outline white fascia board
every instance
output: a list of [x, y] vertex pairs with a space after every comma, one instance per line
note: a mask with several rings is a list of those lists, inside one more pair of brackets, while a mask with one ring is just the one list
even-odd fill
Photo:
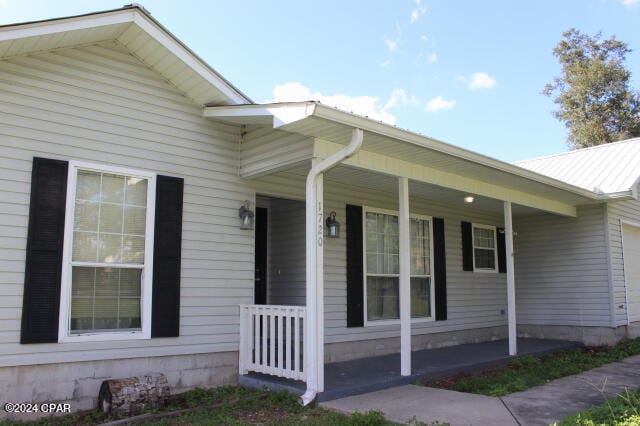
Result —
[[[414, 181], [423, 182], [503, 201], [509, 201], [513, 203], [564, 216], [576, 217], [577, 213], [575, 205], [499, 185], [492, 183], [479, 181], [475, 179], [434, 168], [394, 158], [381, 154], [361, 149], [353, 156], [343, 161], [345, 165], [393, 176], [405, 177]], [[315, 144], [315, 156], [322, 158], [327, 156], [340, 149], [342, 145], [324, 140], [316, 139]]]
[[491, 168], [525, 178], [570, 192], [594, 200], [599, 200], [598, 196], [594, 192], [580, 188], [535, 172], [458, 147], [409, 131], [353, 114], [323, 105], [318, 105], [313, 115], [317, 117], [359, 128], [385, 136], [417, 145], [460, 158], [474, 163], [484, 165]]
[[600, 194], [597, 195], [598, 200], [607, 201], [621, 201], [628, 200], [637, 199], [637, 191], [631, 190], [610, 193]]
[[80, 16], [61, 20], [37, 22], [32, 24], [19, 24], [14, 27], [9, 26], [0, 30], [0, 41], [10, 40], [74, 31], [99, 27], [120, 24], [130, 22], [134, 22], [135, 16], [140, 14], [134, 8], [102, 14]]
[[313, 114], [315, 110], [316, 104], [312, 103], [306, 103], [302, 104], [289, 106], [285, 108], [278, 107], [274, 108], [267, 108], [273, 115], [273, 127], [278, 128], [306, 118]]
[[134, 23], [172, 53], [175, 56], [208, 82], [214, 86], [232, 101], [238, 104], [243, 104], [252, 101], [241, 93], [220, 75], [216, 72], [187, 47], [157, 22], [150, 17], [136, 9], [134, 16]]
[[272, 117], [272, 125], [274, 130], [291, 123], [302, 120], [313, 114], [316, 104], [312, 102], [304, 102], [300, 103], [261, 105], [246, 105], [235, 107], [205, 107], [203, 111], [203, 117], [208, 118], [231, 119], [246, 118], [249, 124], [253, 118], [265, 118]]

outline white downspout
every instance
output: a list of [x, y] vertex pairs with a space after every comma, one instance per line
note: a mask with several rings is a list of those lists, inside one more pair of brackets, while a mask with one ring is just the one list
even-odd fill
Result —
[[323, 321], [322, 279], [323, 269], [323, 259], [318, 254], [318, 249], [322, 250], [324, 225], [323, 220], [323, 194], [319, 194], [318, 188], [323, 193], [319, 178], [323, 173], [356, 153], [362, 145], [363, 135], [362, 129], [357, 128], [352, 131], [352, 138], [348, 145], [339, 151], [313, 165], [306, 179], [306, 312], [304, 343], [306, 358], [305, 370], [306, 374], [307, 390], [301, 397], [302, 404], [306, 406], [314, 400], [317, 393], [323, 391], [324, 385], [323, 377], [319, 377], [324, 371], [324, 359], [319, 359], [319, 353], [323, 355], [324, 344]]

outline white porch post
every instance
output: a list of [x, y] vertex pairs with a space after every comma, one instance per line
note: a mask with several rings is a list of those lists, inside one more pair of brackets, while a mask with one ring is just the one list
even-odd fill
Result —
[[323, 235], [324, 231], [323, 218], [323, 173], [319, 173], [312, 184], [312, 189], [307, 195], [307, 204], [312, 207], [306, 209], [306, 233], [312, 238], [307, 238], [306, 265], [307, 272], [306, 301], [306, 315], [304, 327], [304, 356], [306, 360], [305, 367], [307, 384], [312, 387], [314, 392], [324, 392], [324, 302], [323, 295], [324, 286], [323, 271], [324, 267], [323, 256]]
[[399, 272], [400, 276], [399, 281], [399, 296], [401, 331], [401, 376], [407, 376], [411, 374], [411, 330], [410, 277], [410, 226], [409, 203], [409, 186], [407, 177], [398, 177], [399, 187]]
[[515, 290], [514, 262], [513, 245], [512, 204], [508, 201], [504, 201], [505, 242], [506, 254], [507, 291], [508, 315], [509, 355], [517, 355], [517, 350], [516, 315]]
[[317, 371], [316, 375], [317, 385], [317, 392], [324, 392], [324, 211], [323, 202], [324, 198], [323, 173], [320, 173], [317, 178], [316, 191], [317, 195], [316, 204], [316, 229], [318, 241], [316, 247], [316, 315], [315, 324], [316, 328], [317, 354], [316, 365]]

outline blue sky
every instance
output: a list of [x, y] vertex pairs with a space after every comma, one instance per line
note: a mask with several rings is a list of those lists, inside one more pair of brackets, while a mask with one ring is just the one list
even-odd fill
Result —
[[[200, 56], [256, 102], [313, 98], [506, 161], [511, 161], [565, 151], [565, 128], [550, 115], [555, 107], [550, 99], [543, 96], [540, 90], [561, 71], [551, 52], [564, 30], [573, 27], [590, 34], [601, 31], [605, 37], [615, 35], [635, 50], [629, 55], [627, 64], [633, 74], [633, 87], [640, 88], [640, 0], [550, 0], [528, 1], [385, 0], [207, 1], [180, 1], [146, 0], [141, 3], [164, 25]], [[51, 0], [0, 0], [0, 23], [4, 24], [70, 15], [120, 7], [127, 1]]]

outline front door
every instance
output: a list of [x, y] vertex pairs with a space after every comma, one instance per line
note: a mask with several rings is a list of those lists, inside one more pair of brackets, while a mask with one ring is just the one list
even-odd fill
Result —
[[255, 230], [255, 271], [254, 304], [267, 304], [267, 208], [256, 207]]

